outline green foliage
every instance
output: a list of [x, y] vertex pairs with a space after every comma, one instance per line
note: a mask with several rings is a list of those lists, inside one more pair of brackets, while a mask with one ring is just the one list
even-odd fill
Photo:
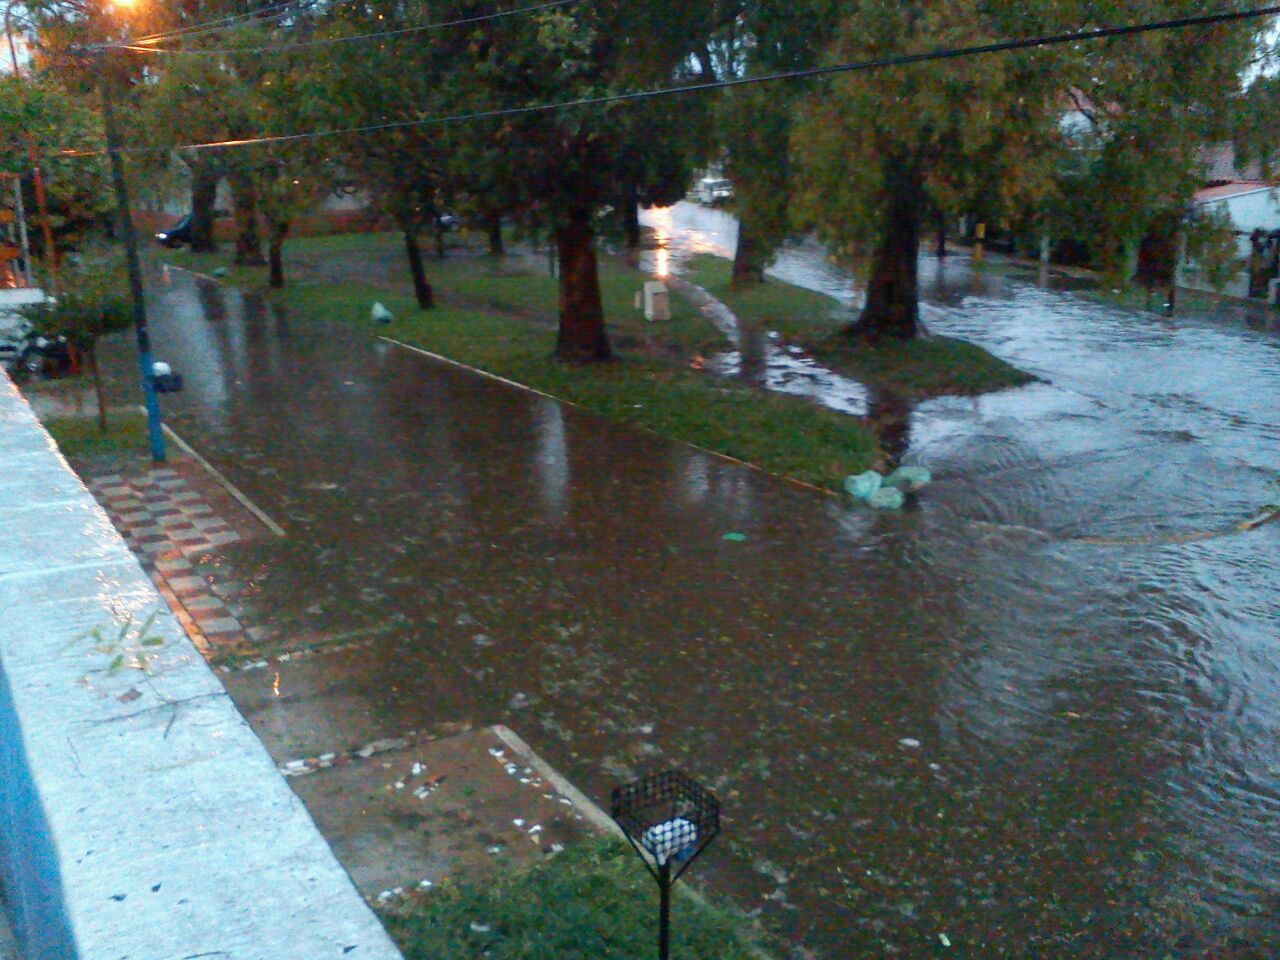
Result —
[[[1239, 102], [1233, 134], [1237, 150], [1238, 166], [1243, 166], [1254, 160], [1259, 162], [1264, 176], [1273, 179], [1280, 175], [1280, 75], [1272, 74], [1256, 76]], [[1280, 55], [1280, 45], [1271, 56]]]
[[[664, 7], [607, 0], [521, 17], [487, 22], [472, 33], [465, 51], [473, 58], [452, 82], [471, 109], [496, 108], [608, 95], [668, 83], [689, 58], [693, 22], [700, 14], [699, 3]], [[683, 194], [703, 104], [693, 97], [674, 105], [624, 104], [556, 110], [474, 126], [470, 135], [489, 138], [503, 155], [516, 208], [551, 225], [562, 221], [571, 209], [613, 204], [633, 188], [646, 203], [669, 202]]]
[[91, 354], [101, 337], [126, 328], [132, 323], [132, 304], [127, 291], [127, 284], [121, 265], [109, 258], [100, 255], [68, 260], [61, 276], [61, 288], [57, 297], [42, 303], [22, 307], [21, 311], [34, 333], [50, 336], [63, 335], [81, 350]]
[[1194, 262], [1205, 279], [1216, 289], [1221, 290], [1238, 274], [1243, 267], [1233, 225], [1227, 212], [1219, 207], [1197, 206], [1189, 215], [1184, 224], [1187, 257]]
[[749, 86], [728, 91], [721, 99], [717, 118], [719, 138], [725, 149], [725, 172], [733, 183], [736, 210], [741, 221], [750, 225], [751, 235], [763, 253], [771, 253], [789, 233], [789, 203], [791, 192], [791, 173], [789, 155], [792, 109], [788, 98], [767, 87]]
[[[525, 872], [494, 882], [479, 883], [467, 881], [446, 884], [402, 908], [384, 911], [383, 918], [409, 960], [567, 960], [640, 960], [654, 955], [656, 932], [656, 886], [633, 852], [619, 840], [584, 842]], [[681, 886], [673, 902], [672, 954], [685, 960], [747, 960], [758, 955], [751, 921], [743, 915], [692, 898]]]
[[77, 641], [91, 640], [95, 651], [109, 658], [105, 670], [109, 675], [131, 667], [148, 674], [152, 672], [151, 663], [157, 651], [165, 645], [166, 641], [162, 634], [155, 631], [154, 626], [160, 611], [154, 611], [139, 625], [131, 615], [126, 617], [114, 633], [109, 633], [104, 627], [97, 627], [80, 637]]
[[[63, 150], [94, 151], [102, 147], [101, 125], [91, 103], [52, 77], [18, 78], [7, 75], [0, 76], [0, 171], [26, 175], [31, 169], [30, 150], [36, 151], [45, 179], [52, 229], [70, 239], [79, 240], [86, 227], [110, 208], [105, 163], [102, 157], [60, 157]], [[25, 190], [29, 216], [35, 216], [35, 195], [28, 180]], [[37, 245], [43, 241], [38, 230], [33, 230], [32, 239]]]

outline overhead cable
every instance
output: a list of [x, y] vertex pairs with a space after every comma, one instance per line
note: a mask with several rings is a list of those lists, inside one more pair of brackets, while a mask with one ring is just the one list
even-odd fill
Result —
[[[919, 63], [1062, 45], [1116, 37], [1219, 24], [1280, 15], [1280, 4], [1267, 7], [1178, 18], [1120, 26], [1096, 28], [964, 47], [952, 47], [761, 75], [515, 107], [387, 122], [362, 126], [180, 145], [170, 148], [124, 147], [122, 152], [145, 153], [224, 148], [294, 142], [324, 137], [350, 136], [431, 125], [439, 125], [534, 114], [699, 93], [714, 90], [860, 72]], [[93, 156], [103, 151], [63, 151], [63, 156]]]
[[349, 43], [386, 38], [470, 24], [531, 13], [578, 3], [583, 0], [551, 0], [536, 5], [504, 11], [383, 31], [345, 36], [320, 38], [283, 44], [266, 45], [253, 47], [217, 49], [144, 47], [133, 44], [118, 44], [118, 48], [147, 53], [200, 56], [225, 56], [287, 52], [298, 49]]

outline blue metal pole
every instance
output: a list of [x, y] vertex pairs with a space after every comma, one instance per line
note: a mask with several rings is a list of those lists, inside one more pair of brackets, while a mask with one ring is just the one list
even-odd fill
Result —
[[152, 456], [156, 462], [166, 461], [166, 450], [160, 408], [154, 380], [154, 373], [139, 255], [123, 168], [120, 139], [114, 112], [112, 81], [104, 49], [103, 60], [99, 73], [103, 103], [104, 132], [110, 161], [118, 211], [118, 224], [125, 245], [142, 384], [148, 420], [148, 431]]

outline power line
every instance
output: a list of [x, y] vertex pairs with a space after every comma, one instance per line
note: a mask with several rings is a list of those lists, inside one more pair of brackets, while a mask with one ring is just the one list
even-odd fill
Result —
[[[906, 54], [763, 75], [540, 104], [328, 130], [183, 145], [171, 148], [124, 148], [124, 152], [149, 153], [233, 147], [292, 142], [323, 137], [355, 135], [416, 127], [523, 115], [696, 93], [712, 90], [865, 71], [925, 62], [1044, 47], [1267, 17], [1280, 14], [1280, 4], [1268, 7], [1085, 30], [957, 48], [944, 48], [913, 54]], [[102, 151], [63, 151], [64, 156], [99, 156]]]
[[224, 49], [169, 49], [137, 46], [132, 44], [118, 44], [117, 48], [139, 52], [177, 55], [218, 56], [284, 52], [303, 48], [325, 46], [398, 36], [526, 14], [583, 2], [583, 0], [552, 0], [537, 5], [505, 11], [378, 32], [338, 37], [322, 38], [286, 44]]

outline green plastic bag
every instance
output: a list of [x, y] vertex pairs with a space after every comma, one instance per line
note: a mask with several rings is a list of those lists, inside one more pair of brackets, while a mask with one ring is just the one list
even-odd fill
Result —
[[883, 477], [875, 471], [868, 471], [862, 474], [847, 477], [845, 481], [845, 488], [847, 492], [857, 499], [868, 501], [882, 487]]
[[869, 498], [868, 503], [873, 509], [900, 509], [905, 504], [905, 495], [901, 489], [886, 486], [879, 489]]

